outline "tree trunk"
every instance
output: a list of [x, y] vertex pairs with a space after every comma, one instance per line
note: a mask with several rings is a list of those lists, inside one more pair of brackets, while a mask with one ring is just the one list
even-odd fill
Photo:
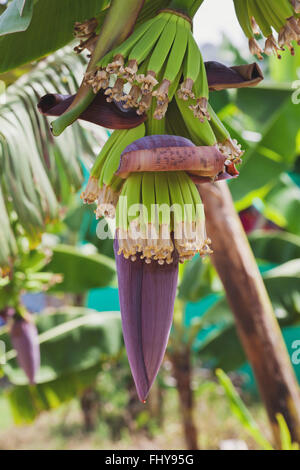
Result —
[[197, 435], [197, 430], [194, 421], [194, 397], [192, 387], [192, 377], [191, 352], [189, 346], [186, 349], [169, 352], [169, 358], [172, 364], [173, 372], [176, 381], [183, 421], [184, 434], [188, 451], [189, 450], [198, 450]]
[[99, 401], [99, 396], [96, 390], [91, 387], [86, 389], [83, 393], [81, 397], [81, 407], [83, 415], [84, 425], [85, 432], [91, 432], [95, 430], [98, 420], [98, 415], [100, 402]]
[[279, 430], [276, 418], [276, 413], [281, 413], [284, 417], [290, 430], [293, 441], [300, 443], [300, 396], [298, 386], [281, 333], [269, 298], [245, 233], [234, 207], [231, 195], [226, 182], [211, 184], [203, 184], [198, 186], [204, 205], [207, 221], [207, 232], [212, 241], [212, 248], [214, 252], [212, 260], [224, 285], [228, 301], [234, 314], [238, 333], [257, 380], [258, 386], [269, 417], [276, 444], [279, 448], [280, 443]]

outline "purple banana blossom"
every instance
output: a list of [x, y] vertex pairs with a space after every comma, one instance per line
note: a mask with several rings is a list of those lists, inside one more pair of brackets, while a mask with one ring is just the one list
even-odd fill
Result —
[[[78, 118], [101, 126], [113, 129], [127, 129], [136, 127], [146, 120], [146, 113], [140, 116], [136, 114], [136, 110], [131, 108], [127, 109], [123, 107], [121, 102], [114, 101], [110, 103], [107, 102], [103, 90], [99, 90], [93, 101]], [[257, 63], [229, 67], [217, 62], [206, 62], [205, 64], [209, 86], [210, 90], [219, 90], [231, 88], [241, 88], [255, 86], [264, 78], [261, 70]], [[41, 113], [47, 116], [59, 116], [65, 112], [74, 100], [75, 95], [46, 94], [40, 100], [38, 104], [38, 108]]]
[[[146, 115], [138, 116], [134, 110], [130, 109], [124, 109], [120, 103], [114, 102], [108, 103], [104, 94], [101, 90], [89, 106], [78, 118], [105, 127], [112, 129], [128, 129], [136, 127], [146, 120]], [[49, 116], [60, 116], [66, 111], [73, 101], [76, 95], [47, 94], [41, 98], [37, 106], [40, 113]]]
[[118, 275], [119, 293], [121, 311], [123, 334], [129, 362], [139, 398], [144, 403], [161, 365], [166, 349], [172, 322], [178, 275], [178, 258], [170, 264], [159, 265], [155, 262], [148, 264], [138, 256], [134, 263], [129, 259], [125, 259], [123, 254], [118, 255], [119, 245], [115, 238], [114, 247]]
[[12, 307], [5, 307], [4, 309], [0, 310], [0, 318], [2, 318], [4, 322], [6, 322], [15, 315], [15, 309]]
[[40, 352], [38, 340], [38, 333], [36, 327], [32, 322], [19, 318], [14, 320], [10, 333], [12, 344], [17, 353], [17, 358], [19, 365], [24, 371], [31, 385], [35, 383], [35, 378], [40, 366]]

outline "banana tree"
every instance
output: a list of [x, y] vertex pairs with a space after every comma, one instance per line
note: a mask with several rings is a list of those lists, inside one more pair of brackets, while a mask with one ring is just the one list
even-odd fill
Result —
[[[101, 109], [101, 116], [116, 115], [111, 127], [116, 129], [95, 161], [88, 185], [81, 198], [88, 203], [98, 201], [97, 216], [116, 216], [117, 229], [115, 243], [123, 329], [130, 363], [140, 399], [145, 400], [162, 360], [170, 329], [176, 290], [178, 263], [190, 259], [197, 253], [210, 254], [210, 241], [205, 232], [205, 211], [208, 231], [214, 245], [213, 260], [224, 284], [246, 352], [254, 368], [270, 418], [275, 438], [279, 443], [279, 428], [274, 414], [280, 412], [285, 416], [294, 441], [299, 441], [299, 394], [272, 308], [241, 226], [238, 221], [228, 188], [218, 180], [238, 177], [237, 167], [243, 153], [234, 133], [225, 128], [209, 102], [209, 90], [256, 85], [263, 78], [258, 65], [227, 69], [217, 64], [205, 64], [192, 34], [192, 19], [204, 0], [172, 0], [168, 2], [131, 1], [112, 0], [108, 9], [103, 12], [104, 2], [98, 8], [98, 18], [75, 25], [75, 35], [81, 40], [76, 52], [87, 49], [92, 55], [75, 97], [46, 96], [38, 106], [43, 113], [60, 117], [51, 122], [53, 135], [58, 136], [78, 118], [95, 117], [95, 109]], [[264, 0], [264, 2], [234, 0], [238, 19], [248, 39], [251, 52], [262, 58], [262, 48], [255, 38], [260, 30], [266, 38], [264, 52], [268, 54], [286, 46], [294, 53], [293, 41], [299, 41], [299, 2]], [[21, 32], [4, 31], [2, 46], [35, 33], [35, 13], [50, 22], [50, 12], [38, 2], [29, 12], [24, 26], [25, 12], [15, 12]], [[265, 172], [257, 174], [255, 160], [247, 158], [243, 171], [248, 175], [248, 185], [241, 187], [237, 180], [232, 183], [233, 190], [245, 194], [261, 185]], [[263, 145], [269, 152], [261, 152], [267, 170], [279, 168], [272, 152], [272, 143], [267, 138]], [[266, 344], [273, 368], [263, 368], [261, 359]], [[286, 106], [286, 123], [291, 116], [298, 116], [296, 109]], [[24, 59], [8, 60], [4, 66], [6, 71]], [[164, 212], [148, 211], [157, 203], [168, 209]], [[69, 39], [69, 29], [60, 24], [65, 36], [61, 43]], [[68, 20], [82, 14], [75, 7]], [[124, 130], [124, 117], [128, 118], [128, 130]], [[247, 332], [249, 326], [252, 332], [250, 341]], [[49, 52], [41, 47], [40, 54]], [[38, 56], [35, 52], [26, 59]], [[170, 213], [171, 206], [175, 206], [174, 213]], [[238, 285], [242, 275], [243, 285]]]

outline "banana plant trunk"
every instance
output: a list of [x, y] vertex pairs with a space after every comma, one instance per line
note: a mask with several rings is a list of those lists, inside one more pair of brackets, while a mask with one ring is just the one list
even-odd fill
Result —
[[194, 421], [194, 396], [192, 388], [192, 374], [191, 353], [190, 346], [186, 346], [186, 348], [179, 348], [169, 353], [169, 358], [172, 364], [173, 375], [176, 381], [177, 389], [179, 397], [180, 407], [183, 423], [183, 428], [187, 449], [188, 450], [198, 450], [197, 434], [198, 434], [195, 422]]
[[290, 430], [293, 441], [300, 443], [300, 397], [298, 385], [294, 374], [278, 323], [274, 314], [272, 306], [242, 225], [235, 210], [230, 192], [225, 182], [199, 185], [199, 191], [204, 204], [207, 221], [208, 236], [211, 238], [213, 251], [212, 260], [224, 285], [228, 301], [232, 309], [235, 319], [238, 333], [249, 361], [252, 366], [270, 421], [276, 446], [280, 447], [280, 438], [276, 414], [281, 413], [284, 417]]

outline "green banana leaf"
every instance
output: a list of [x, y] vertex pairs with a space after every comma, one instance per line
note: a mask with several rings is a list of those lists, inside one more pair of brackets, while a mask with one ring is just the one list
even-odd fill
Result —
[[0, 17], [0, 36], [4, 36], [4, 35], [18, 32], [25, 31], [28, 27], [32, 19], [33, 11], [34, 0], [13, 0], [7, 7]]
[[198, 255], [184, 265], [184, 270], [183, 275], [180, 281], [178, 292], [178, 298], [186, 302], [195, 302], [209, 294], [222, 291], [222, 285], [211, 262], [203, 261]]
[[65, 133], [57, 139], [53, 139], [50, 130], [48, 119], [37, 111], [36, 105], [40, 97], [47, 93], [72, 94], [76, 91], [81, 80], [86, 62], [82, 57], [78, 57], [69, 49], [65, 49], [64, 54], [58, 53], [50, 57], [27, 75], [23, 75], [15, 84], [10, 86], [5, 96], [6, 101], [0, 110], [0, 166], [1, 174], [0, 183], [5, 200], [11, 199], [10, 209], [15, 211], [19, 222], [33, 243], [38, 242], [41, 233], [45, 231], [48, 223], [57, 221], [60, 216], [60, 208], [70, 203], [74, 194], [81, 186], [83, 181], [82, 164], [90, 165], [99, 149], [99, 142], [103, 143], [106, 137], [104, 130], [99, 127], [95, 128], [93, 135], [78, 123], [67, 129]]
[[271, 445], [263, 435], [253, 417], [235, 389], [230, 379], [223, 370], [217, 368], [216, 375], [229, 401], [230, 407], [233, 413], [241, 423], [246, 431], [247, 431], [264, 450], [273, 450]]
[[51, 291], [60, 292], [83, 293], [90, 289], [106, 286], [113, 280], [116, 270], [114, 260], [102, 254], [95, 253], [91, 255], [87, 255], [80, 252], [78, 248], [66, 245], [57, 245], [53, 250], [52, 258], [49, 264], [45, 267], [44, 272], [63, 274], [63, 282], [55, 285]]
[[285, 232], [277, 231], [276, 232], [272, 231], [268, 232], [259, 230], [250, 234], [249, 239], [250, 244], [256, 258], [270, 263], [280, 264], [296, 258], [300, 258], [300, 237], [296, 235]]
[[[34, 7], [31, 21], [29, 26], [26, 31], [18, 32], [0, 37], [0, 73], [2, 73], [26, 63], [36, 60], [61, 48], [73, 40], [73, 28], [76, 21], [82, 22], [98, 14], [109, 5], [109, 0], [39, 0]], [[7, 14], [7, 9], [3, 14]]]
[[7, 351], [7, 364], [3, 366], [3, 370], [12, 385], [7, 394], [16, 422], [32, 421], [41, 411], [54, 408], [77, 395], [85, 388], [93, 383], [97, 375], [101, 371], [103, 360], [112, 359], [120, 353], [123, 343], [120, 316], [118, 312], [98, 312], [90, 309], [74, 307], [66, 307], [53, 313], [46, 313], [35, 317], [38, 330], [41, 352], [41, 366], [37, 379], [37, 385], [28, 387], [24, 372], [18, 367], [15, 357], [15, 350], [9, 350], [10, 343], [6, 328], [0, 329], [0, 339], [5, 342]]
[[266, 195], [263, 199], [267, 213], [274, 213], [275, 217], [276, 217], [277, 212], [282, 221], [280, 225], [286, 230], [296, 235], [300, 235], [300, 189], [288, 174], [282, 174], [276, 183]]
[[33, 388], [26, 385], [15, 386], [7, 392], [5, 394], [12, 412], [12, 415], [15, 423], [20, 425], [30, 423], [36, 419], [41, 412], [51, 410], [57, 408], [63, 404], [70, 401], [76, 397], [80, 397], [80, 394], [87, 388], [93, 385], [102, 368], [101, 361], [98, 365], [78, 372], [67, 374], [52, 381], [37, 385]]
[[[300, 108], [292, 103], [290, 90], [283, 91], [282, 89], [267, 90], [263, 88], [239, 90], [237, 105], [250, 115], [253, 109], [253, 117], [256, 121], [257, 130], [262, 135], [260, 141], [248, 149], [243, 158], [243, 164], [240, 168], [240, 177], [230, 183], [230, 187], [234, 200], [240, 202], [239, 209], [249, 206], [253, 198], [257, 196], [256, 191], [262, 188], [275, 183], [282, 172], [289, 170], [292, 166], [297, 156], [297, 136], [299, 131], [300, 113]], [[260, 112], [259, 110], [266, 107], [266, 103], [270, 103], [269, 109], [266, 116], [264, 111]], [[244, 204], [240, 205], [243, 200]], [[264, 121], [263, 125], [260, 121]]]
[[[107, 8], [111, 0], [35, 0], [33, 9], [33, 0], [27, 1], [25, 5], [22, 18], [19, 13], [18, 2], [23, 0], [14, 0], [4, 12], [0, 18], [0, 38], [0, 74], [52, 53], [68, 44], [74, 39], [73, 34], [74, 23], [84, 21], [96, 15], [100, 21], [104, 19]], [[171, 0], [146, 0], [137, 20], [137, 26], [155, 15], [157, 11], [167, 7]]]
[[[118, 312], [99, 312], [90, 309], [75, 307], [66, 307], [54, 313], [45, 313], [35, 317], [38, 330], [41, 352], [41, 367], [36, 380], [37, 384], [49, 382], [67, 374], [84, 370], [96, 365], [101, 357], [117, 355], [122, 345], [122, 337], [120, 316]], [[3, 367], [4, 372], [11, 383], [15, 385], [27, 385], [27, 380], [23, 372], [18, 366], [15, 357], [15, 350], [9, 350], [10, 342], [5, 328], [0, 339], [5, 342], [7, 353], [7, 362]]]

